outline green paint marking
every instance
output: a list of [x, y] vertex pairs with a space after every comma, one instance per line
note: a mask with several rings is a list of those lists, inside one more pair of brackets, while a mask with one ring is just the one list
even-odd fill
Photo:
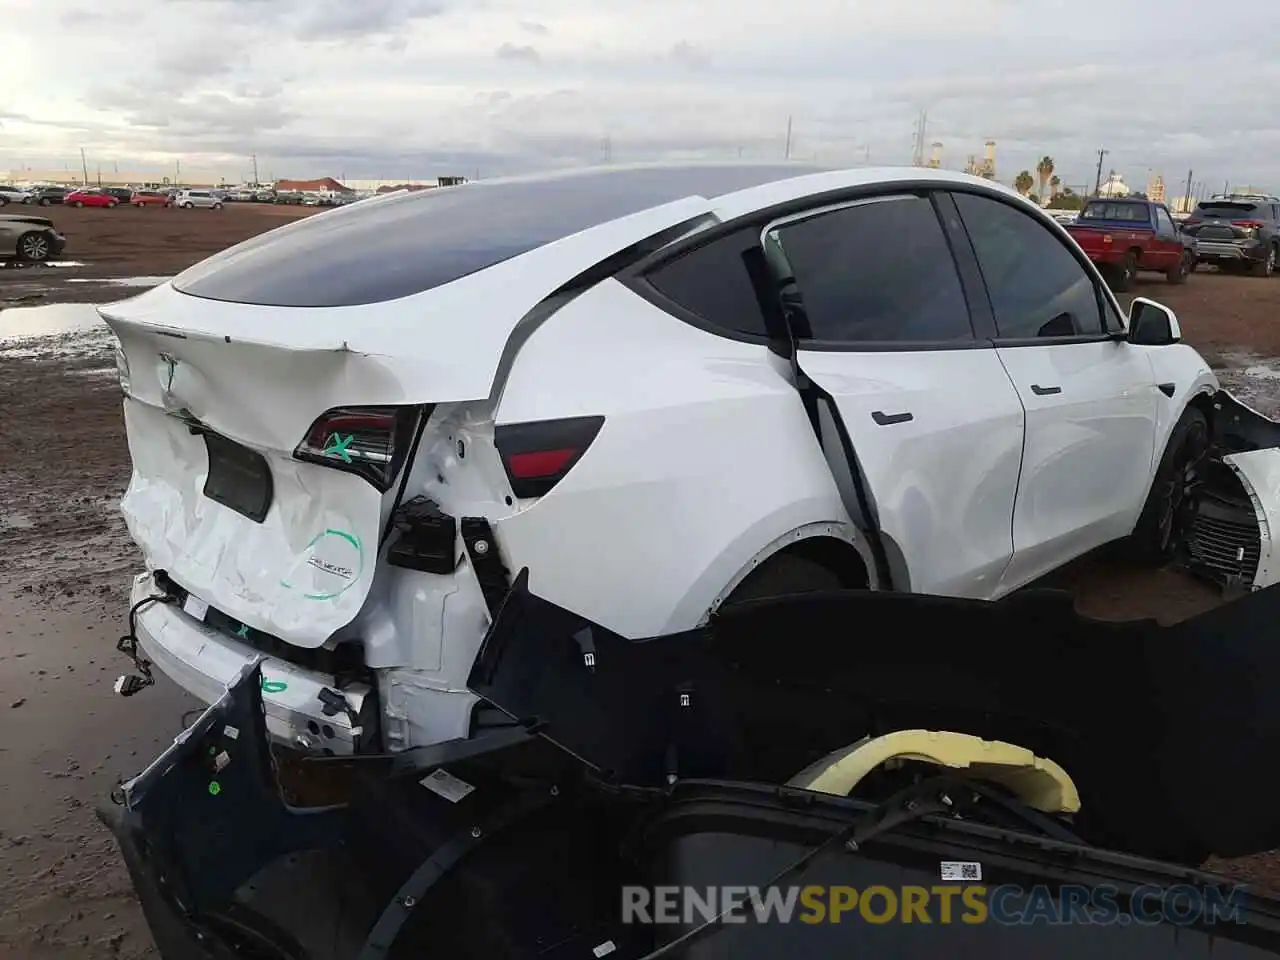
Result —
[[341, 458], [344, 462], [350, 464], [352, 460], [348, 448], [354, 439], [354, 435], [341, 436], [335, 433], [330, 435], [327, 441], [327, 447], [321, 452], [325, 455], [335, 455]]
[[[328, 593], [321, 594], [315, 593], [304, 593], [303, 598], [310, 600], [322, 601], [334, 599], [343, 593], [358, 581], [362, 572], [365, 559], [362, 542], [356, 535], [342, 530], [327, 528], [313, 537], [304, 548], [303, 553], [308, 553], [322, 539], [332, 536], [344, 540], [357, 551], [357, 566], [351, 579], [338, 590]], [[294, 589], [293, 584], [283, 577], [280, 581], [281, 586], [287, 589]]]
[[280, 681], [268, 681], [264, 679], [261, 686], [262, 690], [267, 693], [280, 693], [287, 690], [287, 683]]
[[236, 636], [242, 638], [248, 638], [249, 634], [249, 627], [242, 623], [236, 631]]
[[221, 790], [220, 784], [216, 781], [211, 781], [208, 786], [208, 793], [212, 796], [216, 796], [220, 794]]

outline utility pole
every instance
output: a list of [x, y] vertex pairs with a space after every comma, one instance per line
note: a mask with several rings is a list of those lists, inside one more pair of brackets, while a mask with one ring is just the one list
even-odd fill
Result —
[[256, 154], [252, 154], [251, 157], [253, 172], [253, 182], [256, 187], [259, 183], [258, 176], [258, 167]]
[[82, 182], [84, 187], [88, 188], [88, 179], [87, 164], [84, 147], [80, 147], [80, 151], [82, 163], [82, 170], [83, 178]]
[[180, 186], [181, 177], [180, 172], [180, 160], [175, 160], [175, 179], [174, 186]]
[[1105, 149], [1099, 149], [1098, 154], [1098, 160], [1095, 180], [1094, 195], [1096, 196], [1100, 194], [1102, 166], [1105, 157], [1110, 152]]
[[1193, 169], [1189, 169], [1186, 182], [1185, 199], [1185, 212], [1190, 212], [1191, 208], [1191, 202], [1193, 179]]
[[784, 159], [789, 160], [791, 156], [792, 130], [792, 117], [789, 115], [787, 119], [786, 136], [785, 142]]

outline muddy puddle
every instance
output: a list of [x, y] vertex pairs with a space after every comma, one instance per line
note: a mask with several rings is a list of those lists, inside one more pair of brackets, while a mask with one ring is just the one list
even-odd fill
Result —
[[1280, 419], [1280, 358], [1260, 356], [1245, 352], [1223, 352], [1212, 359], [1212, 364], [1223, 388], [1229, 391], [1248, 406], [1269, 417]]
[[99, 361], [94, 368], [114, 371], [113, 351], [114, 336], [91, 304], [53, 304], [44, 306], [0, 309], [0, 360], [9, 359], [84, 361]]

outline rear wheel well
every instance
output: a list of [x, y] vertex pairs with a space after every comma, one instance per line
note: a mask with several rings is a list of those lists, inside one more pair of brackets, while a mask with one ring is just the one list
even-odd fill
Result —
[[826, 536], [817, 536], [795, 542], [771, 555], [745, 576], [725, 600], [726, 604], [803, 589], [826, 589], [830, 588], [865, 589], [870, 585], [868, 568], [857, 548], [845, 540]]

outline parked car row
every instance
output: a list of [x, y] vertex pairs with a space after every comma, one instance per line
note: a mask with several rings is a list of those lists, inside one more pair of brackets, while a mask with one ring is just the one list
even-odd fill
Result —
[[12, 203], [45, 206], [56, 204], [78, 208], [92, 207], [111, 208], [123, 205], [131, 205], [136, 207], [159, 206], [190, 209], [195, 208], [220, 209], [225, 201], [219, 192], [212, 190], [167, 188], [163, 189], [139, 189], [108, 187], [96, 187], [79, 189], [57, 186], [49, 186], [25, 190], [7, 187], [0, 188], [0, 206]]
[[1065, 226], [1088, 256], [1103, 270], [1116, 290], [1127, 290], [1140, 271], [1162, 272], [1171, 283], [1181, 283], [1201, 264], [1212, 265], [1227, 273], [1247, 273], [1265, 278], [1275, 275], [1280, 255], [1280, 197], [1252, 195], [1221, 195], [1201, 202], [1184, 220], [1174, 216], [1166, 205], [1138, 196], [1089, 199], [1074, 222]]

